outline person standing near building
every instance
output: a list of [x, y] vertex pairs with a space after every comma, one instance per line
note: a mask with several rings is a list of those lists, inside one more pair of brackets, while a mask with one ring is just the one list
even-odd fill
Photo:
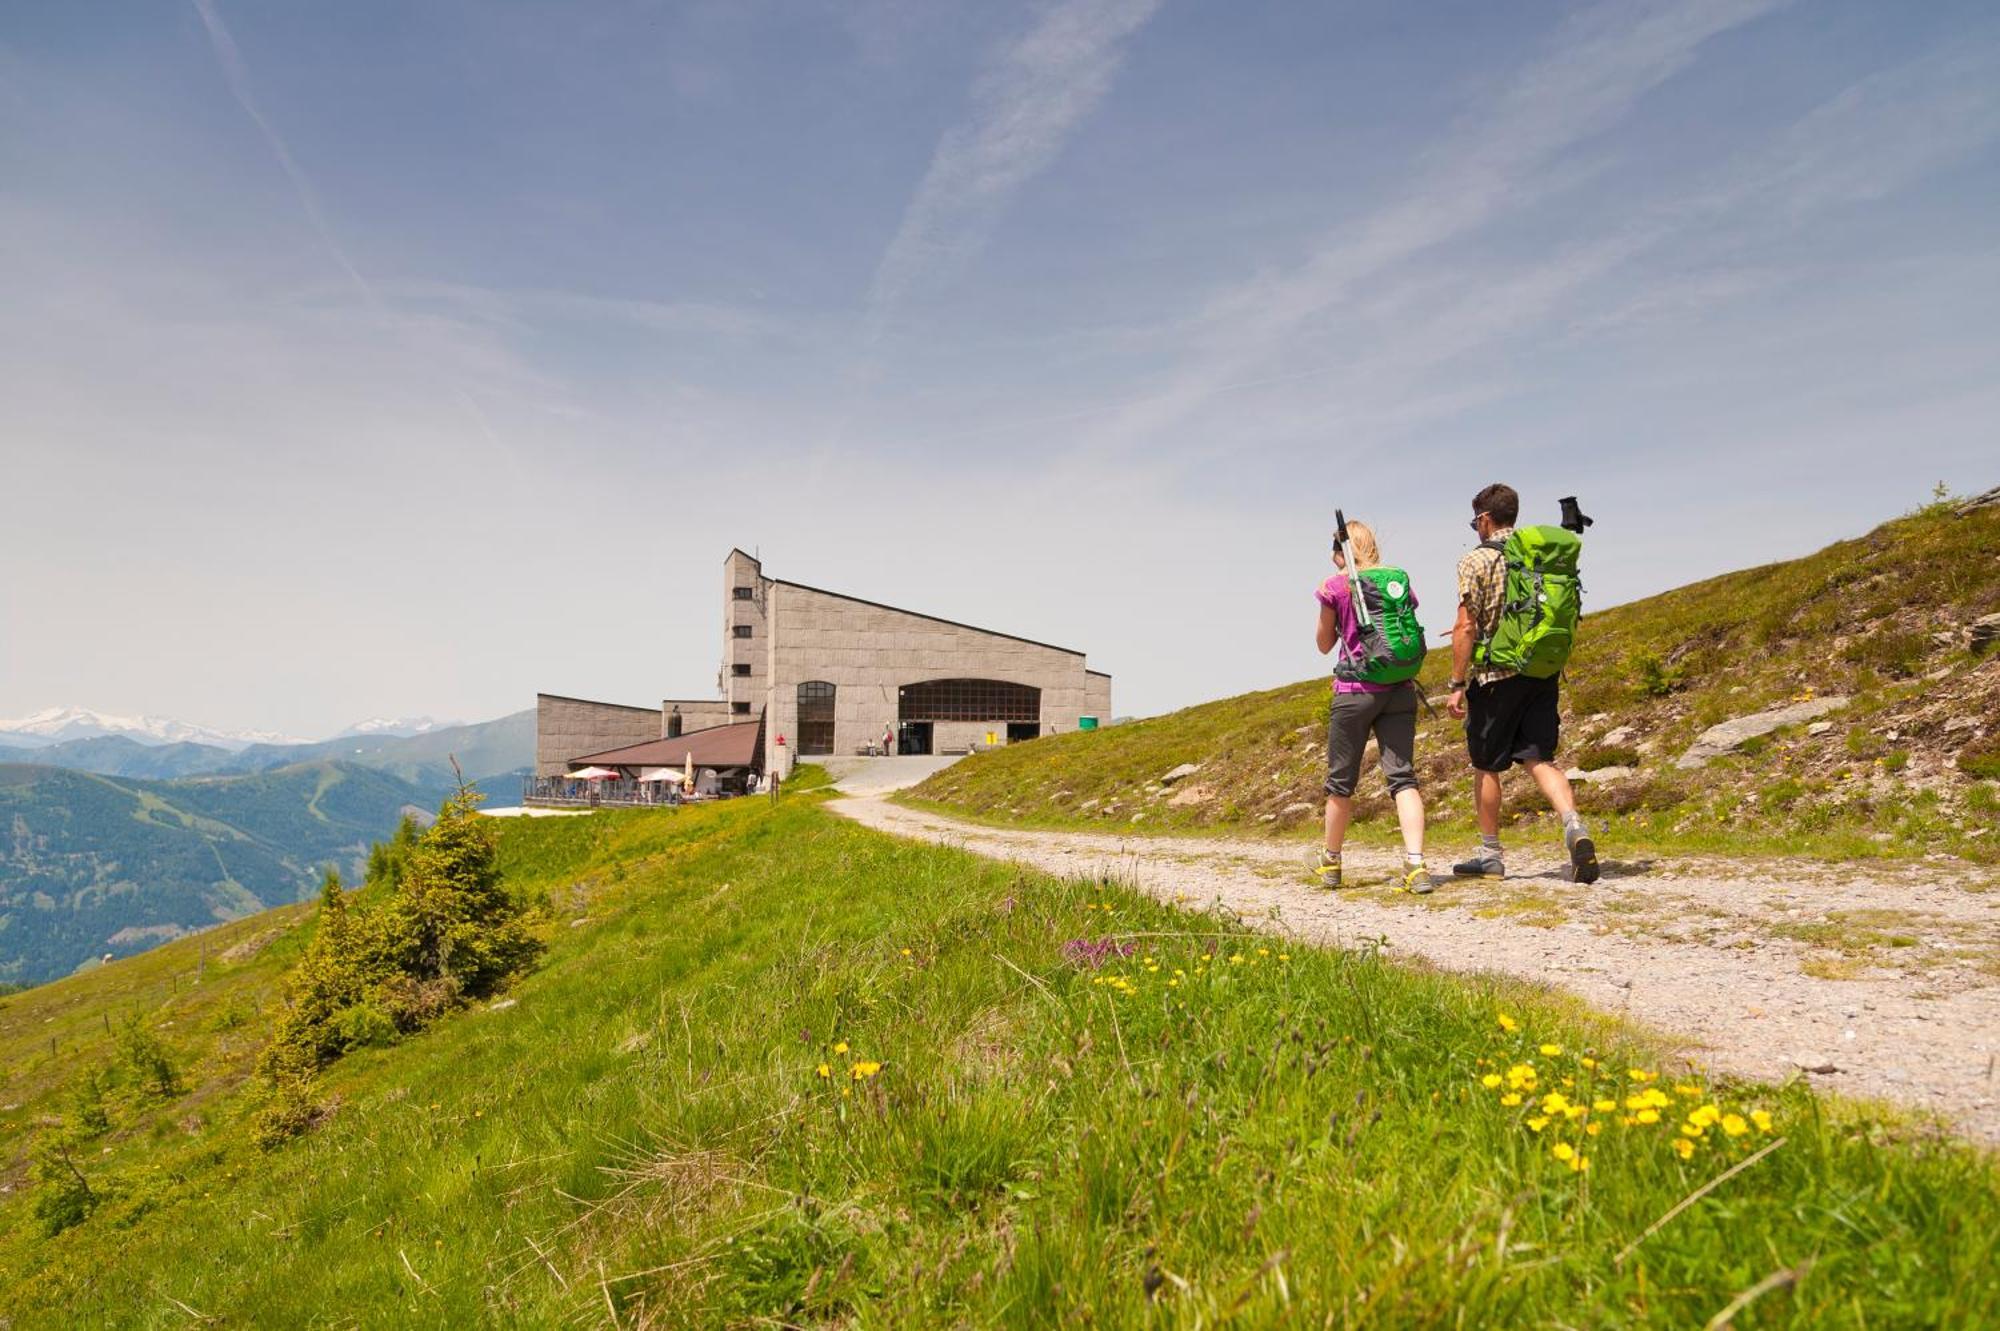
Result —
[[1475, 663], [1476, 648], [1494, 637], [1506, 608], [1507, 561], [1503, 551], [1518, 519], [1519, 499], [1515, 489], [1497, 482], [1482, 489], [1472, 500], [1472, 527], [1481, 544], [1461, 557], [1456, 568], [1460, 604], [1453, 633], [1448, 713], [1465, 721], [1481, 847], [1472, 857], [1453, 866], [1456, 876], [1504, 877], [1503, 852], [1499, 836], [1503, 773], [1516, 764], [1524, 766], [1551, 807], [1561, 816], [1573, 882], [1592, 883], [1600, 876], [1594, 843], [1577, 811], [1572, 785], [1554, 761], [1560, 740], [1559, 673], [1543, 679]]
[[[1318, 590], [1319, 613], [1315, 644], [1322, 655], [1339, 650], [1342, 664], [1335, 674], [1328, 735], [1324, 845], [1308, 868], [1315, 884], [1328, 889], [1343, 886], [1342, 854], [1367, 741], [1372, 733], [1378, 744], [1379, 762], [1396, 810], [1405, 852], [1399, 886], [1414, 893], [1427, 894], [1436, 886], [1424, 860], [1425, 809], [1413, 766], [1418, 695], [1413, 678], [1383, 684], [1354, 677], [1369, 655], [1355, 597], [1371, 595], [1348, 569], [1349, 554], [1336, 544], [1332, 558], [1337, 570]], [[1355, 571], [1380, 568], [1376, 536], [1367, 524], [1349, 520], [1345, 525]], [[1413, 626], [1416, 600], [1405, 574], [1392, 570], [1386, 584]], [[1408, 670], [1412, 675], [1422, 656], [1420, 630]], [[1373, 619], [1386, 617], [1378, 605]]]
[[892, 727], [886, 724], [881, 743], [882, 752], [883, 756], [892, 756], [894, 752], [894, 735]]

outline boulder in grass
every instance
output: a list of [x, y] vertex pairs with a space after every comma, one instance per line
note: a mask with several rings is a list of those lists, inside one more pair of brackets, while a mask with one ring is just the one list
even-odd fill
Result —
[[1712, 759], [1734, 750], [1747, 741], [1770, 733], [1784, 726], [1813, 720], [1847, 705], [1848, 697], [1835, 695], [1813, 699], [1725, 721], [1709, 728], [1675, 761], [1680, 769], [1699, 769]]
[[1196, 773], [1201, 769], [1201, 765], [1196, 763], [1183, 763], [1159, 777], [1158, 782], [1162, 785], [1170, 785]]

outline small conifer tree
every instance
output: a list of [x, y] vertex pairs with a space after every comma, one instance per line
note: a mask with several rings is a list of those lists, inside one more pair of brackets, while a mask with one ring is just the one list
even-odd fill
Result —
[[494, 824], [477, 816], [482, 794], [462, 783], [442, 806], [437, 822], [422, 836], [411, 854], [400, 887], [389, 904], [386, 928], [399, 970], [419, 983], [444, 980], [462, 995], [479, 996], [491, 991], [499, 981], [530, 962], [539, 950], [539, 943], [527, 929], [520, 905], [503, 889]]
[[117, 1042], [120, 1067], [142, 1094], [169, 1099], [182, 1093], [183, 1086], [171, 1055], [164, 1043], [144, 1026], [136, 1016], [125, 1022], [118, 1032]]

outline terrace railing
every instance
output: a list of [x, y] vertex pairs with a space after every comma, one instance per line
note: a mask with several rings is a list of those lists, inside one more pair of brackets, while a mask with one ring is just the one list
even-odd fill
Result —
[[679, 783], [612, 779], [588, 781], [557, 777], [523, 777], [522, 801], [527, 806], [583, 808], [606, 807], [654, 807], [682, 804], [684, 800]]

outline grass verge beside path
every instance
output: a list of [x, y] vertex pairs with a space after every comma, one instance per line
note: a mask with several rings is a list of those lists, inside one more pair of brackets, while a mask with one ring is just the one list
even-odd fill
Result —
[[1558, 997], [1507, 983], [1426, 973], [1362, 952], [1289, 949], [1228, 919], [1180, 912], [1110, 885], [1065, 881], [860, 829], [803, 799], [508, 823], [501, 847], [513, 887], [550, 903], [548, 960], [498, 1007], [465, 1013], [399, 1046], [349, 1055], [325, 1079], [340, 1109], [315, 1133], [267, 1156], [250, 1147], [241, 1092], [219, 1094], [201, 1131], [114, 1141], [119, 1162], [150, 1171], [146, 1206], [104, 1210], [51, 1240], [35, 1234], [17, 1197], [0, 1202], [0, 1325], [185, 1324], [191, 1316], [274, 1325], [964, 1326], [1215, 1324], [1697, 1326], [1753, 1291], [1735, 1326], [1975, 1326], [2000, 1297], [2000, 1192], [1991, 1158], [1794, 1089], [1677, 1084], [1642, 1041]]

